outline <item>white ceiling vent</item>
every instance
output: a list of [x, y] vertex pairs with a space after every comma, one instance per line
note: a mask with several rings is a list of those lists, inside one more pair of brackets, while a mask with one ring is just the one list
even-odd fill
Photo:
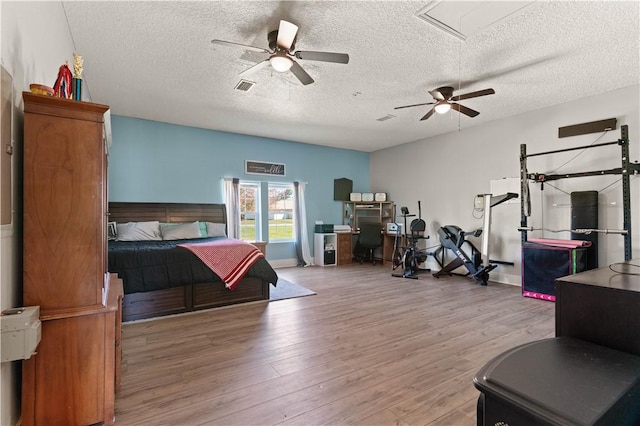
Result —
[[248, 80], [241, 79], [235, 87], [235, 90], [243, 91], [246, 92], [250, 90], [256, 83]]
[[430, 2], [416, 13], [417, 17], [464, 41], [468, 37], [481, 31], [499, 22], [532, 4], [535, 1], [467, 1], [445, 0], [435, 0]]
[[390, 119], [397, 117], [396, 116], [391, 114], [387, 114], [386, 116], [381, 117], [375, 120], [382, 122]]

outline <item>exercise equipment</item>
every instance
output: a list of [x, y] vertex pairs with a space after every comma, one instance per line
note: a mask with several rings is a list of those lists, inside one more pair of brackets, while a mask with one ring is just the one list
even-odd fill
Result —
[[[434, 253], [437, 262], [441, 266], [441, 270], [432, 275], [437, 278], [443, 275], [451, 275], [455, 269], [464, 266], [468, 271], [467, 275], [471, 275], [479, 285], [487, 285], [489, 278], [489, 272], [498, 266], [489, 260], [489, 239], [491, 223], [491, 209], [496, 206], [513, 198], [517, 198], [518, 194], [509, 192], [505, 194], [494, 196], [490, 194], [481, 194], [476, 197], [482, 197], [484, 214], [483, 229], [478, 229], [471, 232], [464, 231], [456, 225], [448, 225], [441, 227], [438, 231], [441, 245]], [[470, 241], [466, 240], [465, 235], [476, 237], [483, 236], [481, 250], [477, 249]], [[444, 259], [445, 249], [449, 249], [455, 254], [456, 258], [444, 266]], [[470, 249], [470, 253], [466, 253], [465, 249]]]
[[[599, 224], [598, 191], [589, 190], [591, 191], [575, 191], [570, 193], [571, 205], [571, 229], [598, 228]], [[574, 231], [571, 235], [571, 240], [586, 240], [592, 244], [587, 248], [587, 261], [586, 270], [598, 268], [598, 247], [599, 233], [582, 234]]]
[[407, 218], [417, 216], [414, 214], [410, 214], [407, 206], [401, 207], [401, 211], [404, 222], [404, 228], [405, 232], [403, 236], [404, 244], [401, 248], [399, 245], [400, 233], [396, 233], [392, 258], [393, 270], [395, 270], [402, 265], [403, 270], [402, 274], [396, 274], [392, 273], [392, 276], [397, 277], [414, 279], [418, 279], [418, 273], [423, 272], [429, 272], [431, 269], [420, 269], [418, 265], [425, 262], [428, 255], [425, 251], [417, 248], [418, 241], [422, 239], [427, 239], [430, 237], [424, 235], [426, 228], [426, 223], [421, 217], [421, 204], [418, 200], [418, 217], [412, 220], [407, 228]]
[[[518, 229], [521, 233], [521, 244], [527, 243], [529, 231], [545, 229], [541, 227], [535, 228], [528, 225], [528, 218], [531, 212], [529, 188], [529, 181], [540, 184], [541, 191], [544, 187], [543, 183], [562, 179], [593, 176], [614, 175], [621, 175], [622, 186], [622, 213], [623, 229], [619, 230], [601, 229], [571, 229], [572, 234], [609, 233], [624, 235], [624, 260], [632, 260], [631, 201], [630, 177], [640, 174], [640, 163], [631, 161], [629, 149], [629, 134], [628, 125], [622, 125], [620, 129], [620, 138], [615, 141], [595, 143], [585, 146], [579, 146], [529, 154], [525, 143], [520, 145], [521, 195], [521, 223]], [[592, 149], [608, 146], [620, 146], [620, 167], [608, 169], [559, 174], [533, 173], [528, 171], [527, 161], [530, 157], [551, 155], [568, 151]]]
[[[432, 274], [437, 278], [444, 275], [451, 275], [454, 270], [462, 266], [464, 266], [468, 271], [467, 275], [471, 275], [479, 285], [487, 285], [489, 277], [489, 272], [498, 265], [492, 264], [483, 265], [481, 253], [472, 242], [468, 241], [465, 237], [467, 234], [478, 238], [482, 233], [482, 229], [478, 229], [471, 232], [467, 232], [454, 225], [447, 225], [442, 227], [438, 230], [441, 246], [437, 249], [435, 257], [442, 269]], [[456, 256], [452, 261], [445, 265], [440, 259], [444, 259], [444, 249], [450, 249]], [[470, 253], [465, 252], [465, 248], [470, 248]], [[441, 257], [437, 258], [440, 253]]]

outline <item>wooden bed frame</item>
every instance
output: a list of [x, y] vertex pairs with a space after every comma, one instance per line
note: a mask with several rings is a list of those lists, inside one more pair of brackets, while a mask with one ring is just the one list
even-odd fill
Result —
[[[189, 284], [185, 286], [155, 291], [125, 294], [123, 301], [123, 321], [128, 321], [230, 305], [240, 303], [262, 300], [269, 300], [270, 294], [269, 289], [271, 284], [258, 278], [250, 277], [245, 277], [233, 291], [228, 290], [222, 282]], [[183, 222], [204, 221], [227, 224], [225, 204], [152, 203], [109, 202], [109, 222], [149, 221], [172, 222]]]

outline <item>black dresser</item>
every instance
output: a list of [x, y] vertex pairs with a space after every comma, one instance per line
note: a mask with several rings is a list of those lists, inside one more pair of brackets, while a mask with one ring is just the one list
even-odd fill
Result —
[[502, 353], [487, 363], [474, 377], [474, 385], [481, 393], [478, 399], [477, 425], [527, 426], [532, 425], [640, 425], [640, 276], [631, 274], [640, 272], [640, 259], [612, 265], [613, 271], [608, 266], [557, 279], [555, 284], [556, 300], [556, 337], [524, 344]]
[[555, 284], [556, 300], [556, 336], [564, 336], [576, 338], [640, 356], [640, 275], [630, 275], [640, 273], [640, 262], [640, 258], [607, 267], [596, 269], [557, 279]]

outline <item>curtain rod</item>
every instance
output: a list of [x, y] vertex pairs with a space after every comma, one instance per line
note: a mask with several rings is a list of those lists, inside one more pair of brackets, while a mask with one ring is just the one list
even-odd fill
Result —
[[[220, 178], [225, 179], [240, 179], [238, 178], [228, 176], [223, 176]], [[307, 181], [294, 180], [291, 182], [296, 182], [304, 183], [306, 185], [310, 183]]]

